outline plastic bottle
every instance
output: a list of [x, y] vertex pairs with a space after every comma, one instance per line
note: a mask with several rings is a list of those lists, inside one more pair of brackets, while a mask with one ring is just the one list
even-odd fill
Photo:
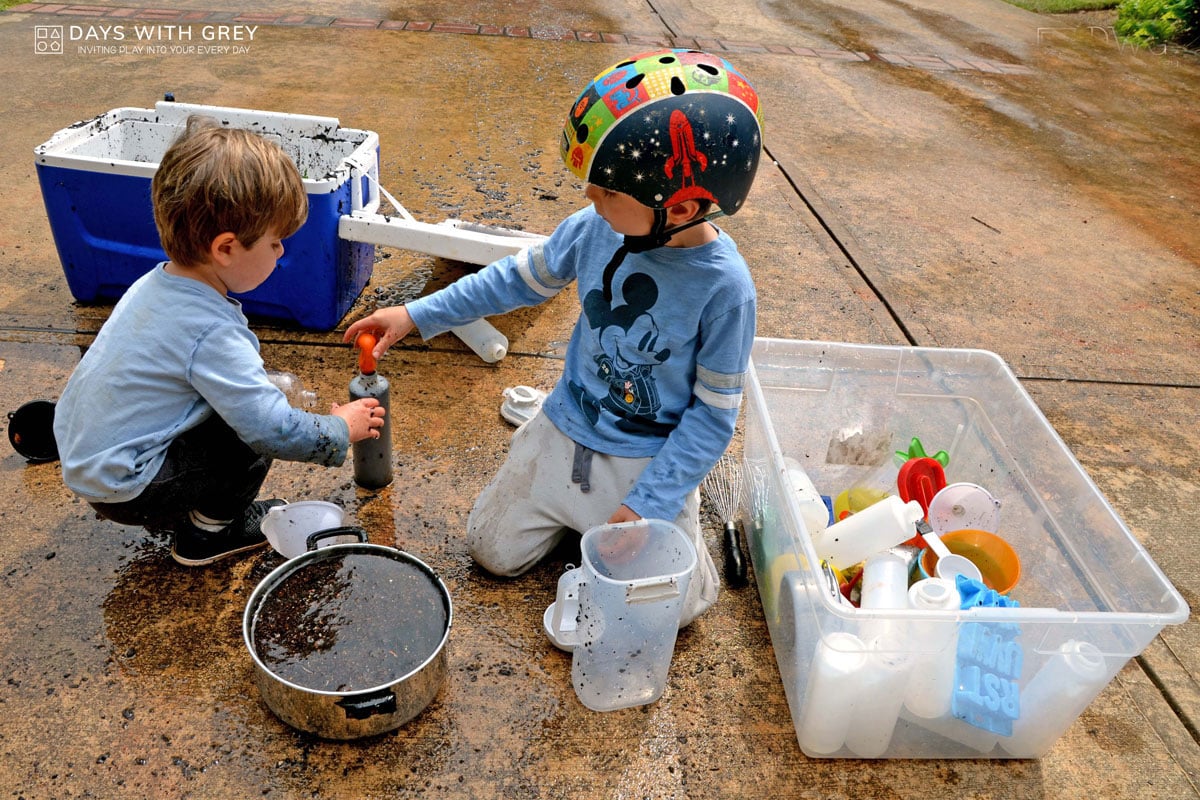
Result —
[[866, 609], [900, 609], [908, 607], [908, 571], [906, 562], [902, 557], [889, 551], [885, 551], [868, 557], [865, 562], [860, 607]]
[[451, 332], [459, 338], [483, 360], [489, 363], [495, 363], [506, 356], [508, 348], [508, 339], [485, 319], [481, 318], [465, 325], [451, 328]]
[[[906, 706], [901, 711], [899, 718], [901, 720], [982, 754], [990, 754], [994, 749], [999, 739], [998, 735], [990, 731], [972, 726], [964, 721], [949, 715], [933, 719], [928, 719], [914, 715]], [[945, 755], [949, 757], [949, 751], [944, 750], [944, 742], [927, 741], [926, 746], [940, 748]]]
[[834, 632], [823, 636], [818, 645], [809, 674], [801, 721], [798, 726], [798, 740], [802, 750], [809, 755], [830, 755], [843, 747], [852, 718], [860, 713], [859, 700], [859, 676], [865, 666], [867, 657], [865, 644], [855, 635], [845, 632]]
[[1106, 685], [1109, 675], [1104, 656], [1096, 646], [1087, 642], [1068, 640], [1054, 653], [1021, 691], [1019, 699], [1020, 716], [1014, 721], [1011, 737], [1001, 739], [1001, 746], [1010, 754], [1019, 758], [1036, 758], [1042, 756], [1085, 709], [1095, 695]]
[[[925, 719], [933, 719], [949, 716], [954, 688], [956, 660], [957, 621], [942, 619], [912, 622], [908, 640], [913, 643], [915, 664], [904, 696], [905, 706], [914, 716]], [[908, 591], [908, 604], [912, 609], [931, 611], [958, 611], [960, 607], [960, 596], [954, 581], [937, 578], [929, 578], [916, 582]]]
[[916, 501], [905, 502], [895, 495], [889, 497], [825, 529], [812, 537], [817, 557], [829, 561], [835, 568], [844, 569], [864, 560], [873, 554], [887, 550], [907, 540], [914, 535], [916, 522], [924, 517], [924, 511]]
[[829, 525], [829, 510], [809, 477], [799, 462], [791, 457], [784, 457], [783, 460], [793, 493], [799, 507], [803, 522], [810, 536], [816, 536]]
[[315, 391], [306, 390], [302, 380], [293, 373], [275, 370], [266, 370], [268, 380], [283, 392], [292, 406], [304, 409], [314, 409], [317, 404], [317, 395]]
[[355, 342], [359, 350], [359, 373], [349, 384], [349, 394], [351, 401], [366, 398], [375, 398], [386, 411], [379, 438], [367, 438], [353, 444], [353, 465], [355, 482], [365, 489], [379, 489], [389, 484], [393, 481], [390, 400], [389, 382], [376, 372], [376, 363], [372, 353], [376, 340], [372, 334], [361, 334]]
[[[867, 610], [895, 610], [907, 608], [908, 574], [907, 564], [902, 557], [888, 550], [868, 557], [863, 567], [860, 608]], [[906, 625], [886, 616], [871, 615], [863, 621], [858, 633], [865, 640], [906, 632]]]
[[893, 737], [903, 703], [904, 689], [909, 679], [912, 660], [901, 639], [886, 635], [869, 640], [866, 645], [866, 662], [857, 679], [859, 695], [857, 699], [858, 704], [846, 734], [845, 746], [860, 758], [879, 758], [885, 754]]

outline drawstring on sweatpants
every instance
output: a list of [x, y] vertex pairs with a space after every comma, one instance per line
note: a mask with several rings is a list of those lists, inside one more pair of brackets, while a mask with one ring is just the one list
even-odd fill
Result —
[[576, 442], [575, 444], [571, 479], [573, 483], [579, 484], [581, 492], [586, 493], [590, 492], [590, 475], [592, 456], [596, 452]]

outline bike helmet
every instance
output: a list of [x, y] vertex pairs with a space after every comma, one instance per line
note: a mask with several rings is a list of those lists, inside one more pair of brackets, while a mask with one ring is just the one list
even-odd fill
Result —
[[687, 199], [704, 199], [715, 203], [723, 214], [732, 215], [741, 208], [754, 179], [761, 151], [762, 127], [758, 96], [748, 81], [724, 59], [695, 50], [671, 49], [651, 52], [617, 64], [598, 75], [577, 98], [564, 128], [560, 152], [569, 169], [580, 179], [603, 188], [626, 193], [650, 208], [663, 209]]

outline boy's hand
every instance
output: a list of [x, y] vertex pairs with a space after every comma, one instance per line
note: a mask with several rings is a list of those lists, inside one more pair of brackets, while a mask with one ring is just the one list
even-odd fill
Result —
[[353, 443], [369, 438], [379, 438], [384, 424], [384, 417], [386, 411], [375, 398], [364, 398], [342, 405], [334, 403], [331, 410], [332, 414], [345, 420], [349, 428], [349, 441]]
[[642, 519], [642, 517], [626, 505], [621, 505], [608, 521], [609, 524], [616, 524], [626, 522], [634, 521]]
[[351, 324], [344, 334], [343, 341], [347, 343], [355, 341], [359, 334], [366, 332], [375, 334], [378, 340], [372, 352], [374, 358], [379, 359], [389, 347], [411, 332], [415, 326], [405, 306], [395, 306], [376, 310], [371, 314]]
[[[598, 551], [608, 565], [626, 564], [634, 560], [644, 547], [648, 539], [648, 525], [635, 525], [627, 528], [608, 531], [598, 543]], [[609, 520], [609, 525], [640, 520], [643, 518], [627, 506], [622, 505]]]

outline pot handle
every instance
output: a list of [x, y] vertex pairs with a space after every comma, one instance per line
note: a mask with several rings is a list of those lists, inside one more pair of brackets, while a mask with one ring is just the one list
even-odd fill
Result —
[[336, 705], [343, 708], [348, 719], [363, 720], [377, 715], [392, 714], [397, 711], [397, 699], [395, 693], [389, 689], [385, 689], [369, 695], [344, 698], [336, 702]]
[[347, 536], [352, 536], [358, 538], [359, 543], [367, 543], [368, 539], [368, 535], [366, 531], [361, 528], [352, 526], [347, 526], [327, 529], [315, 532], [309, 535], [306, 539], [306, 551], [312, 551], [317, 550], [320, 542], [326, 539]]

